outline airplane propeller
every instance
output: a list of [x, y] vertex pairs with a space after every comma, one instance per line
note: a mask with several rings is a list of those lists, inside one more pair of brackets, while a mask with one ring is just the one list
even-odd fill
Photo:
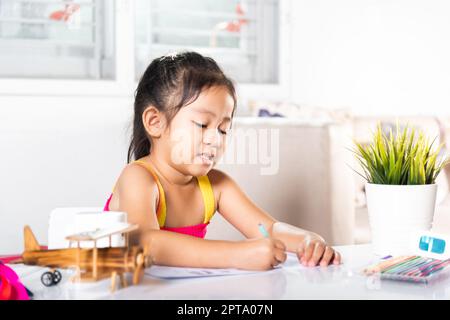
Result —
[[136, 255], [136, 268], [133, 275], [133, 284], [136, 285], [139, 283], [143, 276], [144, 270], [146, 268], [151, 266], [151, 261], [148, 248], [149, 247], [145, 246], [143, 251]]

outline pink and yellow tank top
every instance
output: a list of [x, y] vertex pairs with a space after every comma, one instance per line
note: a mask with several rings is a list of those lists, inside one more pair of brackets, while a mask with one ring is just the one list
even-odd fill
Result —
[[[159, 192], [159, 199], [156, 212], [158, 222], [161, 230], [165, 230], [189, 235], [201, 238], [205, 237], [208, 225], [215, 212], [215, 203], [214, 194], [208, 176], [204, 176], [196, 177], [200, 188], [204, 204], [204, 220], [201, 224], [182, 227], [165, 227], [166, 213], [166, 207], [165, 194], [159, 179], [154, 171], [149, 164], [143, 161], [138, 160], [133, 162], [142, 166], [150, 172], [157, 184]], [[114, 190], [114, 188], [105, 205], [104, 211], [109, 211], [109, 206]]]

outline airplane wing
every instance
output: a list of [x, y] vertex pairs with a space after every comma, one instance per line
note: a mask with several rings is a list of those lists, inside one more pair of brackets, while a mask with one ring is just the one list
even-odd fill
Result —
[[125, 234], [138, 229], [138, 225], [134, 224], [121, 223], [111, 227], [98, 229], [93, 230], [72, 235], [66, 237], [66, 240], [73, 241], [94, 241], [117, 234]]

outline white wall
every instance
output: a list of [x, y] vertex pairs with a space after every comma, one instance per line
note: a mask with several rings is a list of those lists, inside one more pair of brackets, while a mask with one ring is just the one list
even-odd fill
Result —
[[332, 107], [351, 107], [357, 113], [371, 114], [382, 113], [390, 114], [401, 113], [413, 114], [434, 113], [450, 113], [450, 2], [445, 0], [297, 0], [293, 1], [292, 18], [293, 31], [292, 38], [292, 79], [292, 98], [296, 102], [308, 105]]

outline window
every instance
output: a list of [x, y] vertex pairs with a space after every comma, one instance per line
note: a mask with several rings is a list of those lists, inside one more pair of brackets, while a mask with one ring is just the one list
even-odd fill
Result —
[[274, 0], [174, 0], [137, 0], [135, 8], [135, 31], [136, 79], [138, 80], [152, 59], [175, 51], [186, 50], [191, 50], [213, 57], [229, 76], [240, 83], [252, 83], [271, 84], [278, 83], [278, 16], [278, 1]]
[[114, 79], [114, 36], [104, 36], [113, 34], [114, 28], [114, 1], [94, 0], [72, 1], [44, 0], [0, 0], [0, 78], [44, 78], [95, 79]]
[[77, 0], [0, 0], [0, 95], [79, 95], [132, 97], [137, 81], [152, 59], [175, 51], [193, 50], [214, 58], [229, 76], [237, 82], [237, 88], [240, 97], [288, 97], [290, 93], [290, 0]]

